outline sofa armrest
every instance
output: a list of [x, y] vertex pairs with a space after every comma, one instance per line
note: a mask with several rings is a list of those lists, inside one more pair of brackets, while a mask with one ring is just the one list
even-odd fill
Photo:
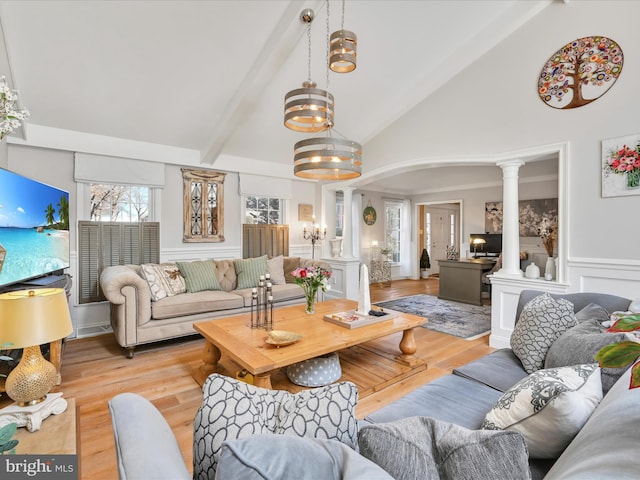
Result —
[[124, 393], [116, 396], [109, 402], [109, 406], [114, 434], [119, 476], [120, 480], [135, 480], [145, 478], [178, 480], [183, 479], [191, 479], [175, 437], [171, 429], [161, 414], [152, 403], [140, 396], [132, 393]]
[[106, 267], [101, 273], [100, 278], [100, 286], [105, 296], [109, 302], [117, 305], [124, 304], [127, 299], [122, 287], [130, 286], [134, 287], [137, 295], [149, 302], [151, 301], [151, 296], [148, 284], [131, 266], [124, 265]]

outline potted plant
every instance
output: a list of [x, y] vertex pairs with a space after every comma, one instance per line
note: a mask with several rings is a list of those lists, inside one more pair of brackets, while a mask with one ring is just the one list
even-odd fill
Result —
[[419, 263], [422, 278], [427, 278], [428, 276], [427, 269], [431, 268], [430, 262], [430, 258], [427, 249], [423, 249], [421, 255]]
[[[640, 387], [640, 362], [637, 361], [640, 356], [640, 343], [634, 341], [628, 340], [606, 346], [600, 349], [594, 358], [599, 362], [600, 367], [619, 368], [625, 367], [635, 362], [635, 364], [632, 368], [630, 385], [629, 388], [636, 388]], [[640, 314], [624, 314], [619, 316], [615, 323], [606, 331], [611, 332], [631, 332], [640, 330]]]

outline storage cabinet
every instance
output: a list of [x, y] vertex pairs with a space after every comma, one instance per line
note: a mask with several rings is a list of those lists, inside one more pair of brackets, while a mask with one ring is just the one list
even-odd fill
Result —
[[276, 224], [243, 224], [243, 258], [252, 258], [261, 256], [266, 254], [272, 257], [281, 255], [285, 256], [289, 256], [289, 226]]

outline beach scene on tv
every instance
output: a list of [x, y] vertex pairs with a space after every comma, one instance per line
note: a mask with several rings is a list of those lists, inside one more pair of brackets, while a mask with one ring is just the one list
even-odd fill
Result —
[[69, 267], [69, 194], [62, 190], [27, 178], [0, 168], [0, 286], [34, 278]]

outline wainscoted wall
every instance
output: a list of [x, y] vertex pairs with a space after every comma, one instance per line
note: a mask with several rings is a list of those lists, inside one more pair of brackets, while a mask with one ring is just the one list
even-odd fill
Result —
[[606, 259], [570, 259], [567, 266], [567, 277], [568, 283], [548, 282], [543, 280], [521, 279], [514, 279], [499, 277], [492, 277], [492, 329], [490, 339], [490, 346], [497, 348], [510, 347], [510, 337], [515, 324], [515, 316], [519, 295], [522, 290], [529, 289], [545, 291], [552, 293], [595, 292], [612, 294], [632, 299], [640, 298], [640, 262], [632, 260], [625, 261]]

